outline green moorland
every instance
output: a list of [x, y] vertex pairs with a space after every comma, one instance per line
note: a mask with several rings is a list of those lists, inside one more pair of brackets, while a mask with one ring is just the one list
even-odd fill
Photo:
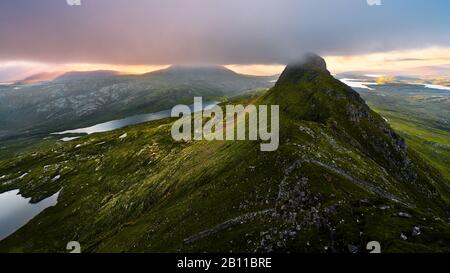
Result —
[[366, 244], [371, 241], [379, 241], [383, 252], [450, 252], [449, 181], [411, 146], [407, 148], [404, 142], [379, 115], [369, 109], [357, 93], [331, 76], [321, 58], [312, 55], [307, 61], [288, 66], [275, 86], [263, 95], [234, 101], [247, 103], [280, 105], [280, 148], [274, 152], [260, 152], [260, 141], [207, 141], [175, 142], [170, 135], [173, 118], [145, 123], [105, 133], [89, 135], [70, 142], [35, 148], [33, 152], [25, 152], [12, 159], [0, 161], [0, 192], [19, 188], [22, 195], [37, 202], [60, 191], [58, 204], [46, 210], [8, 238], [0, 242], [0, 252], [64, 252], [67, 242], [75, 240], [81, 242], [83, 252], [366, 252]]

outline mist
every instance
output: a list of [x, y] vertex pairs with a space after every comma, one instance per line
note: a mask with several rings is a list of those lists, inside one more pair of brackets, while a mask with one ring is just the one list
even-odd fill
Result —
[[306, 52], [314, 52], [324, 55], [347, 55], [430, 46], [449, 46], [450, 37], [447, 33], [450, 20], [446, 13], [450, 7], [448, 1], [435, 1], [430, 6], [426, 1], [406, 0], [384, 0], [382, 6], [369, 6], [365, 0], [203, 0], [190, 1], [168, 0], [163, 1], [149, 0], [82, 0], [82, 6], [68, 6], [64, 0], [1, 0], [0, 5], [0, 61], [23, 60], [39, 62], [64, 63], [70, 62], [128, 64], [132, 65], [149, 64], [284, 64]]

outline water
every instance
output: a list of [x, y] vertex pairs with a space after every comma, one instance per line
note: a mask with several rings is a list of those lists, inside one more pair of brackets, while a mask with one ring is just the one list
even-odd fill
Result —
[[430, 89], [445, 90], [449, 90], [450, 92], [450, 87], [446, 86], [431, 84], [425, 84], [425, 87]]
[[349, 86], [353, 88], [359, 88], [373, 90], [369, 85], [379, 85], [375, 82], [366, 82], [356, 79], [351, 79], [343, 78], [345, 79], [340, 79], [340, 81]]
[[60, 140], [64, 142], [66, 142], [78, 139], [79, 138], [81, 137], [65, 137], [60, 139]]
[[[169, 117], [171, 116], [171, 110], [165, 110], [160, 112], [145, 114], [137, 115], [122, 119], [115, 120], [98, 124], [93, 126], [60, 132], [52, 133], [53, 134], [61, 135], [64, 134], [90, 134], [110, 131], [128, 126], [130, 125], [142, 123], [144, 122], [157, 120]], [[219, 103], [215, 101], [209, 101], [207, 102], [203, 102], [203, 110], [209, 110]], [[200, 111], [202, 109], [196, 109], [193, 104], [188, 107], [194, 112]]]
[[57, 203], [59, 192], [50, 197], [47, 198], [36, 204], [32, 204], [29, 202], [31, 198], [25, 198], [20, 195], [18, 190], [13, 190], [11, 191], [0, 194], [0, 240], [4, 239], [19, 229], [44, 210], [49, 207], [55, 206]]
[[[375, 90], [369, 86], [379, 85], [375, 82], [370, 82], [358, 79], [354, 79], [344, 78], [339, 80], [352, 88], [357, 88], [373, 90]], [[425, 88], [430, 89], [441, 90], [450, 91], [450, 87], [449, 86], [445, 86], [433, 84], [427, 84], [409, 83], [405, 83], [403, 84], [417, 86], [422, 86]], [[368, 76], [373, 76], [375, 77], [377, 75], [365, 75]]]

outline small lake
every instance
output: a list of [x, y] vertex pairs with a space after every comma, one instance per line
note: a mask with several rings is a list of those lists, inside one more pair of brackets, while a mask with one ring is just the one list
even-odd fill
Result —
[[[131, 125], [137, 124], [149, 121], [159, 120], [165, 118], [171, 117], [171, 110], [165, 110], [163, 111], [146, 114], [136, 115], [122, 119], [115, 120], [102, 123], [94, 125], [89, 127], [81, 128], [60, 132], [52, 133], [53, 135], [74, 134], [90, 134], [110, 131], [121, 128]], [[203, 102], [202, 106], [203, 110], [208, 110], [212, 109], [212, 108], [219, 103], [216, 101], [206, 101], [208, 102]], [[196, 109], [193, 104], [188, 106], [192, 112], [197, 112], [202, 110], [202, 109]], [[65, 138], [64, 140], [68, 141], [69, 139]]]
[[340, 81], [349, 86], [353, 88], [359, 88], [373, 90], [371, 87], [368, 86], [373, 85], [379, 85], [375, 82], [367, 82], [356, 79], [352, 79], [344, 78], [342, 79], [340, 79]]
[[57, 203], [59, 192], [50, 197], [47, 198], [36, 204], [32, 204], [29, 202], [31, 198], [25, 198], [20, 195], [18, 190], [13, 190], [11, 191], [0, 194], [0, 241], [4, 239], [19, 229], [44, 210], [49, 207], [55, 206]]
[[433, 89], [444, 90], [450, 91], [450, 87], [449, 86], [445, 86], [432, 84], [425, 84], [424, 86], [427, 88]]

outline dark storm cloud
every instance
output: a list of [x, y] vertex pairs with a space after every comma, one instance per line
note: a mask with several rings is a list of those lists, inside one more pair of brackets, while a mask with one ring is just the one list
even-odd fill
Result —
[[200, 63], [240, 64], [261, 63], [284, 63], [306, 51], [313, 51], [322, 54], [352, 54], [432, 46], [448, 46], [450, 42], [448, 31], [450, 19], [447, 13], [450, 8], [449, 1], [383, 0], [383, 6], [369, 6], [365, 0], [132, 0], [83, 0], [80, 7], [68, 6], [65, 0], [1, 0], [0, 5], [0, 61], [13, 60], [29, 60], [47, 62], [83, 62], [133, 64]]

